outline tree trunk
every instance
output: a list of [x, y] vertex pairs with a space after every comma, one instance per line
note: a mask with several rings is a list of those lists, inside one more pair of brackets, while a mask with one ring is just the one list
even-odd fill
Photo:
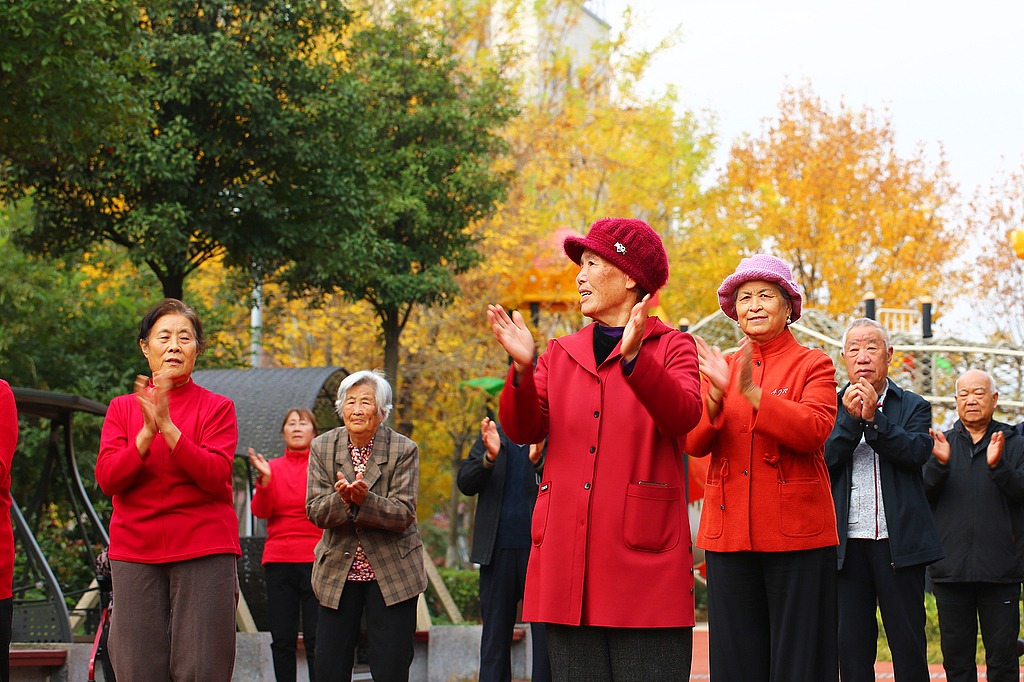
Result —
[[151, 267], [161, 282], [164, 297], [183, 300], [184, 274], [179, 272], [158, 271], [151, 263]]
[[461, 494], [457, 486], [457, 470], [462, 457], [461, 444], [457, 438], [453, 444], [451, 488], [448, 509], [449, 524], [446, 557], [446, 563], [448, 567], [462, 567], [462, 562], [458, 550], [458, 541], [461, 522], [461, 515], [458, 510], [461, 500]]
[[400, 402], [399, 374], [399, 358], [401, 327], [399, 323], [400, 312], [397, 306], [392, 306], [383, 311], [381, 318], [382, 328], [384, 339], [384, 370], [387, 378], [392, 385], [395, 394], [394, 407], [388, 419], [388, 425], [392, 427], [398, 422], [396, 416]]

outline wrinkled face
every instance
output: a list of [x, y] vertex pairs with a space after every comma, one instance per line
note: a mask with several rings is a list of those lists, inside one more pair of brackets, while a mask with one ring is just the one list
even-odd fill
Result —
[[779, 335], [786, 327], [787, 319], [791, 312], [791, 306], [774, 283], [761, 280], [751, 280], [740, 285], [736, 292], [736, 307], [738, 323], [743, 333], [758, 343], [765, 342]]
[[866, 379], [880, 395], [886, 384], [888, 366], [892, 356], [892, 348], [887, 346], [880, 330], [867, 325], [853, 327], [847, 334], [843, 354], [850, 382], [855, 383], [862, 378]]
[[292, 411], [288, 416], [282, 431], [282, 433], [287, 449], [297, 452], [308, 450], [315, 435], [315, 429], [312, 423], [304, 416], [297, 412]]
[[586, 316], [608, 326], [624, 326], [628, 318], [630, 310], [636, 304], [635, 281], [620, 269], [591, 250], [587, 249], [582, 253], [581, 266], [576, 281], [580, 297], [580, 311]]
[[958, 416], [963, 424], [969, 428], [986, 428], [991, 420], [998, 402], [998, 393], [992, 390], [990, 377], [985, 373], [974, 369], [963, 374], [957, 382], [956, 393], [956, 403]]
[[152, 374], [171, 378], [173, 385], [178, 386], [187, 382], [193, 370], [198, 352], [194, 328], [190, 320], [182, 314], [173, 313], [162, 316], [154, 323], [146, 340], [140, 342], [141, 349], [148, 362]]
[[375, 434], [382, 421], [379, 415], [373, 387], [368, 384], [359, 384], [349, 389], [345, 396], [342, 407], [342, 414], [344, 423], [349, 433], [350, 440], [357, 445], [363, 445]]

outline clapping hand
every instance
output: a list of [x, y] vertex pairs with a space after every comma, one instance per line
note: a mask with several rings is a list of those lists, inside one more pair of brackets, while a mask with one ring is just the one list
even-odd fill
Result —
[[250, 446], [248, 450], [250, 461], [259, 474], [258, 479], [258, 485], [265, 486], [269, 483], [271, 476], [271, 470], [268, 462], [265, 457], [258, 453]]
[[996, 467], [1001, 459], [1004, 448], [1005, 440], [1005, 434], [1001, 431], [994, 431], [990, 438], [990, 442], [987, 448], [987, 463], [990, 468]]
[[949, 461], [951, 449], [949, 444], [943, 432], [929, 429], [929, 432], [933, 439], [933, 445], [932, 454], [940, 464], [946, 465]]
[[488, 305], [487, 318], [496, 339], [516, 365], [516, 371], [520, 372], [528, 366], [532, 364], [536, 349], [534, 339], [519, 311], [513, 311], [511, 316], [499, 305]]
[[337, 481], [334, 485], [335, 489], [341, 497], [347, 506], [353, 504], [358, 506], [362, 505], [368, 492], [368, 486], [364, 480], [362, 472], [357, 472], [355, 482], [349, 483], [342, 472], [337, 472]]

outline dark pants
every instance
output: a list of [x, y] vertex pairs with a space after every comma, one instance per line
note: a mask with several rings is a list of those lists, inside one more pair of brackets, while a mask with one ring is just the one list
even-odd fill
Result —
[[212, 682], [227, 682], [231, 680], [235, 654], [235, 616], [238, 594], [235, 554], [217, 554], [189, 560], [159, 564], [146, 564], [111, 560], [114, 599], [108, 647], [115, 674], [119, 680], [178, 680]]
[[[530, 552], [529, 548], [519, 549], [494, 549], [491, 564], [480, 566], [479, 581], [480, 603], [483, 626], [480, 651], [480, 660], [479, 682], [511, 682], [511, 642], [519, 603], [523, 596], [527, 564]], [[533, 649], [532, 682], [550, 682], [551, 672], [548, 656], [545, 627], [543, 623], [534, 623], [531, 627]]]
[[838, 678], [836, 552], [834, 547], [784, 552], [706, 552], [708, 579], [710, 678], [713, 682], [836, 682]]
[[9, 670], [9, 650], [12, 637], [13, 623], [13, 597], [0, 600], [0, 646], [3, 647], [4, 653], [0, 658], [0, 682], [6, 682], [10, 679]]
[[[668, 682], [688, 680], [692, 656], [693, 627], [667, 628], [621, 628], [559, 625], [548, 623], [547, 628], [552, 677], [557, 682]], [[628, 590], [623, 590], [624, 599], [628, 599]]]
[[267, 610], [272, 640], [272, 650], [276, 682], [295, 682], [297, 677], [296, 664], [297, 640], [301, 615], [302, 632], [310, 681], [315, 682], [315, 652], [317, 621], [319, 605], [311, 587], [311, 577], [312, 563], [280, 563], [272, 562], [264, 565], [267, 593]]
[[992, 682], [1019, 682], [1019, 666], [1016, 648], [1019, 628], [1021, 583], [1007, 584], [985, 583], [933, 583], [938, 613], [943, 664], [948, 682], [977, 682], [976, 656], [977, 630], [979, 621], [985, 651], [987, 681]]
[[408, 682], [410, 666], [413, 660], [417, 597], [390, 606], [386, 605], [377, 582], [346, 581], [337, 610], [321, 606], [318, 619], [316, 669], [318, 682], [350, 681], [353, 669], [355, 651], [359, 638], [361, 621], [365, 611], [369, 651], [370, 672], [375, 682]]
[[895, 677], [902, 682], [927, 682], [929, 678], [925, 630], [924, 585], [926, 568], [922, 565], [893, 569], [889, 540], [850, 539], [848, 543], [843, 568], [838, 574], [839, 652], [840, 669], [843, 682], [874, 682], [878, 631], [876, 613], [876, 603], [881, 615], [892, 658]]

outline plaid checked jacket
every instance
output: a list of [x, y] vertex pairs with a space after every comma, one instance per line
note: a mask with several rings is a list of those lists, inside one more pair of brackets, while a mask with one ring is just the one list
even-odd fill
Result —
[[341, 426], [319, 436], [312, 443], [309, 460], [306, 507], [307, 518], [325, 531], [314, 549], [312, 587], [320, 603], [328, 608], [337, 609], [360, 540], [373, 569], [386, 604], [390, 606], [413, 597], [424, 591], [427, 583], [421, 541], [416, 521], [419, 470], [418, 465], [418, 448], [415, 442], [385, 426], [381, 426], [374, 436], [373, 448], [363, 476], [370, 489], [362, 506], [353, 505], [350, 514], [340, 496], [333, 488], [339, 470], [350, 483], [357, 477], [348, 450], [348, 432]]

